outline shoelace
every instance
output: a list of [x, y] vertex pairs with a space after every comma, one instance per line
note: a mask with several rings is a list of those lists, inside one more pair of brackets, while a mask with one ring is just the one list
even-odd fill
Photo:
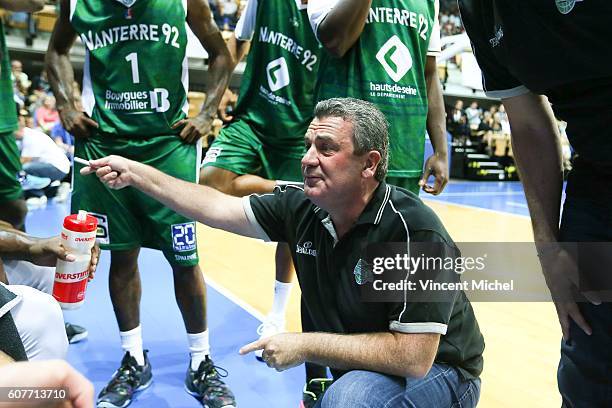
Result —
[[197, 378], [199, 384], [205, 385], [208, 393], [214, 396], [225, 397], [231, 396], [227, 393], [227, 388], [220, 378], [224, 378], [228, 376], [228, 372], [223, 368], [215, 365], [211, 363], [212, 364], [206, 364], [204, 368]]
[[[108, 387], [108, 389], [113, 391], [120, 392], [128, 392], [135, 387], [137, 382], [136, 375], [136, 369], [130, 365], [126, 364], [121, 366], [118, 370]], [[130, 385], [129, 389], [127, 385]]]

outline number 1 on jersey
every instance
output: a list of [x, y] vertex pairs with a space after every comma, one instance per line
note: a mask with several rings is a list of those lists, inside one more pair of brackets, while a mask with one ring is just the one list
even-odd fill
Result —
[[125, 58], [125, 60], [131, 63], [132, 77], [133, 83], [137, 85], [140, 81], [139, 80], [138, 57], [136, 52], [135, 52], [128, 54]]

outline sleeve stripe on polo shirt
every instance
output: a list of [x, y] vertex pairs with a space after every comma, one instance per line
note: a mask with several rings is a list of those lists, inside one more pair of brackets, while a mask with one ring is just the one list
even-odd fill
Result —
[[[528, 88], [523, 85], [518, 86], [510, 89], [500, 90], [485, 90], [486, 96], [493, 98], [498, 98], [500, 99], [513, 97], [523, 95], [530, 92]], [[484, 79], [483, 82], [484, 84]]]
[[[399, 217], [405, 229], [406, 235], [406, 248], [408, 255], [409, 253], [409, 244], [410, 240], [408, 227], [406, 222], [403, 216], [395, 207], [392, 201], [393, 200], [389, 200], [389, 204], [390, 204], [392, 209]], [[407, 304], [407, 290], [405, 287], [404, 292], [404, 307], [398, 318], [398, 319], [401, 323], [402, 317], [403, 315], [406, 310]], [[408, 279], [408, 275], [407, 274], [406, 279], [407, 280]], [[410, 271], [408, 271], [409, 275]]]
[[[243, 207], [245, 214], [251, 225], [255, 230], [260, 238], [269, 243], [271, 240], [265, 231], [258, 222], [251, 206], [250, 200], [250, 196], [243, 196], [242, 201]], [[264, 194], [267, 195], [272, 195], [270, 194]]]
[[438, 334], [445, 335], [447, 331], [447, 325], [442, 323], [434, 322], [424, 322], [404, 323], [397, 321], [391, 321], [389, 327], [389, 329], [393, 331], [410, 334], [423, 333], [434, 333]]

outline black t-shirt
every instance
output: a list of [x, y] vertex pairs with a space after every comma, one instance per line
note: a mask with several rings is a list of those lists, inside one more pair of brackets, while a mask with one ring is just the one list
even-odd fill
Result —
[[449, 364], [456, 367], [466, 378], [477, 378], [482, 370], [484, 342], [470, 304], [462, 291], [456, 291], [449, 302], [412, 302], [403, 300], [394, 302], [364, 302], [357, 272], [363, 260], [364, 250], [371, 244], [394, 242], [428, 242], [441, 243], [452, 251], [456, 248], [437, 216], [413, 194], [382, 182], [353, 228], [339, 241], [329, 214], [312, 203], [301, 188], [294, 186], [276, 189], [273, 194], [247, 196], [244, 205], [246, 214], [263, 239], [289, 244], [306, 308], [317, 331], [337, 333], [361, 333], [395, 331], [406, 333], [440, 333], [441, 337], [436, 362]]
[[531, 1], [501, 0], [459, 0], [461, 15], [478, 62], [483, 72], [483, 87], [488, 96], [506, 98], [519, 95], [528, 91], [548, 96], [557, 117], [568, 122], [567, 133], [572, 146], [581, 157], [590, 162], [612, 165], [612, 140], [608, 134], [612, 115], [612, 52], [609, 42], [612, 31], [610, 20], [612, 13], [612, 1], [606, 0], [566, 1], [544, 0]]

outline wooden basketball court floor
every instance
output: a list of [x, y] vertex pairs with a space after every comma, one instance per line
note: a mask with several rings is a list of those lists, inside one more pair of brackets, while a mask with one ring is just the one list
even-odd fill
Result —
[[[216, 363], [229, 371], [227, 381], [235, 392], [239, 407], [297, 407], [304, 378], [303, 367], [298, 367], [279, 374], [249, 356], [238, 356], [238, 348], [256, 338], [255, 329], [271, 306], [274, 275], [274, 245], [199, 226], [198, 237], [201, 263], [208, 285], [208, 312], [213, 357]], [[489, 302], [473, 304], [486, 343], [485, 362], [479, 407], [559, 407], [560, 401], [556, 386], [556, 371], [559, 354], [560, 332], [552, 303], [510, 303]], [[141, 313], [145, 348], [149, 348], [154, 374], [154, 386], [136, 397], [133, 407], [197, 407], [197, 403], [183, 391], [182, 383], [187, 362], [188, 348], [180, 315], [174, 301], [171, 273], [158, 251], [142, 250], [140, 261], [143, 289]], [[422, 193], [421, 197], [439, 216], [456, 242], [524, 242], [532, 240], [531, 227], [523, 192], [519, 183], [481, 183], [452, 181], [440, 197], [432, 197]], [[107, 291], [108, 254], [103, 254], [96, 278], [88, 288], [87, 301], [81, 309], [66, 313], [66, 320], [88, 327], [89, 340], [70, 346], [68, 360], [93, 381], [98, 393], [116, 368], [121, 356], [118, 333]], [[46, 209], [32, 210], [28, 216], [27, 226], [30, 233], [47, 236], [59, 232], [62, 219], [70, 207], [50, 203]], [[289, 330], [299, 330], [299, 289], [294, 285], [287, 316]]]

